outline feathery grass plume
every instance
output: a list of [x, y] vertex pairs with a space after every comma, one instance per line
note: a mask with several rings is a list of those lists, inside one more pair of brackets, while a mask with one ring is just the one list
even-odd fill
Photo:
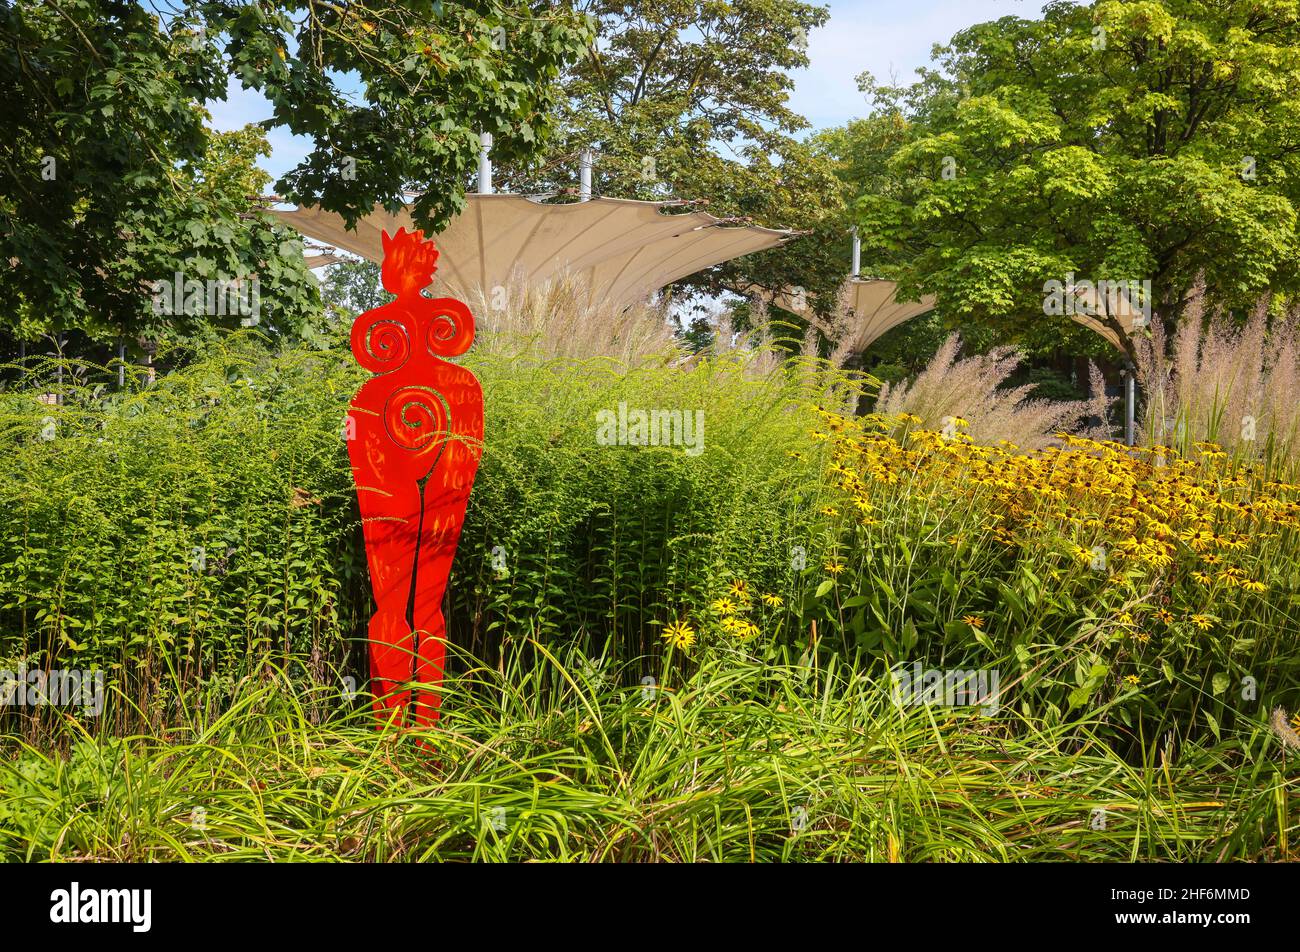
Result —
[[834, 345], [831, 356], [832, 362], [841, 367], [851, 359], [867, 350], [879, 335], [871, 329], [873, 325], [859, 318], [856, 311], [855, 278], [848, 278], [843, 281], [837, 290], [835, 305], [825, 324], [817, 323], [818, 327]]
[[1300, 735], [1291, 724], [1288, 719], [1287, 711], [1283, 707], [1279, 706], [1272, 711], [1271, 724], [1274, 732], [1284, 746], [1293, 749], [1300, 749]]
[[819, 356], [819, 336], [815, 327], [809, 325], [805, 330], [800, 350], [800, 355], [805, 358], [815, 358]]
[[761, 340], [768, 342], [772, 340], [771, 310], [766, 300], [758, 294], [753, 294], [747, 298], [750, 316], [750, 323], [754, 330]]
[[1111, 440], [1115, 435], [1110, 424], [1111, 405], [1116, 401], [1106, 395], [1106, 383], [1103, 375], [1094, 362], [1090, 360], [1088, 366], [1090, 392], [1087, 401], [1086, 419], [1099, 419], [1100, 423], [1078, 434], [1085, 438], [1097, 440]]
[[596, 357], [609, 357], [633, 367], [639, 363], [683, 356], [681, 345], [674, 336], [664, 305], [639, 302], [620, 309], [592, 299], [581, 275], [566, 273], [537, 286], [522, 280], [513, 280], [505, 287], [481, 294], [472, 302], [481, 330], [474, 351], [489, 353], [529, 354], [537, 357], [581, 359]]
[[921, 419], [925, 428], [938, 430], [949, 417], [968, 421], [967, 435], [977, 442], [990, 444], [1005, 439], [1025, 449], [1040, 449], [1051, 443], [1054, 433], [1074, 428], [1092, 409], [1087, 401], [1056, 401], [1028, 398], [1032, 384], [1004, 389], [1003, 384], [1018, 367], [1022, 358], [1013, 347], [998, 347], [986, 354], [959, 358], [960, 336], [954, 332], [941, 346], [925, 369], [912, 381], [882, 386], [875, 411], [883, 415], [910, 414]]
[[854, 298], [852, 280], [848, 279], [841, 283], [837, 291], [835, 306], [831, 314], [828, 329], [830, 338], [834, 343], [830, 359], [837, 367], [842, 367], [852, 358], [865, 349], [862, 340], [863, 334], [853, 332]]
[[1295, 461], [1300, 449], [1300, 402], [1294, 397], [1300, 381], [1300, 317], [1294, 309], [1269, 321], [1270, 298], [1263, 295], [1242, 325], [1220, 309], [1206, 318], [1204, 287], [1195, 288], [1170, 344], [1157, 322], [1149, 336], [1136, 341], [1138, 379], [1145, 397], [1144, 439], [1149, 443], [1171, 445], [1184, 452], [1194, 443], [1210, 440], [1242, 459], [1269, 458]]

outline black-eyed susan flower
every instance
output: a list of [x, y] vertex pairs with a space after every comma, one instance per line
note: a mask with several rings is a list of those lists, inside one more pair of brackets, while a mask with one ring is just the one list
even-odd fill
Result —
[[695, 644], [695, 633], [693, 628], [683, 620], [676, 620], [665, 627], [662, 636], [665, 641], [673, 647], [679, 650], [688, 650]]

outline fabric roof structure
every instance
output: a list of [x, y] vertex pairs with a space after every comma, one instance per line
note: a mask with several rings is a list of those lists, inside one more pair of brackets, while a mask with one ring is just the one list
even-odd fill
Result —
[[661, 288], [705, 268], [749, 254], [778, 246], [794, 234], [755, 226], [730, 226], [705, 223], [606, 258], [597, 264], [578, 273], [579, 282], [589, 287], [592, 302], [603, 300], [621, 308], [644, 299]]
[[309, 254], [304, 257], [304, 264], [308, 270], [314, 270], [323, 267], [341, 262], [347, 260], [336, 254], [326, 252], [326, 253]]
[[936, 304], [936, 297], [932, 295], [922, 296], [919, 302], [901, 302], [897, 300], [897, 286], [895, 282], [879, 279], [859, 279], [851, 281], [853, 313], [856, 320], [852, 329], [856, 350], [863, 351], [888, 331], [915, 317], [933, 310]]
[[[852, 278], [850, 282], [851, 297], [849, 305], [852, 309], [854, 321], [848, 332], [852, 337], [855, 351], [863, 351], [888, 331], [913, 318], [933, 310], [936, 304], [935, 295], [924, 295], [919, 302], [902, 302], [897, 300], [897, 283], [883, 279]], [[770, 302], [813, 323], [826, 333], [830, 330], [819, 321], [805, 296], [802, 300], [788, 289], [775, 295], [764, 295]]]
[[[434, 287], [461, 298], [490, 294], [495, 287], [509, 288], [515, 280], [532, 286], [569, 273], [590, 287], [593, 301], [604, 299], [622, 307], [687, 275], [738, 256], [778, 246], [798, 234], [792, 231], [762, 228], [715, 217], [701, 210], [677, 211], [684, 203], [643, 201], [597, 197], [569, 203], [550, 203], [519, 194], [472, 193], [466, 196], [466, 207], [434, 239], [440, 252]], [[382, 260], [381, 232], [415, 228], [407, 209], [394, 214], [377, 205], [373, 213], [359, 220], [354, 230], [348, 230], [340, 216], [312, 207], [273, 211], [280, 219], [308, 237], [377, 262]]]
[[1068, 287], [1067, 292], [1073, 299], [1069, 301], [1069, 317], [1077, 323], [1099, 334], [1121, 353], [1127, 354], [1127, 332], [1122, 339], [1115, 328], [1103, 321], [1106, 316], [1112, 317], [1124, 328], [1133, 331], [1145, 326], [1148, 320], [1146, 313], [1141, 307], [1134, 305], [1128, 294], [1122, 292], [1106, 294], [1104, 298], [1093, 286], [1081, 288]]

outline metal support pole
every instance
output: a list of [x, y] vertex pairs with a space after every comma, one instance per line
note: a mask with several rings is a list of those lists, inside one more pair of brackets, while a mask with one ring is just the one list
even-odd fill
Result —
[[483, 131], [480, 135], [480, 146], [478, 180], [478, 192], [482, 194], [492, 194], [493, 190], [492, 179], [492, 164], [490, 154], [493, 138], [491, 134]]
[[580, 173], [579, 194], [581, 201], [588, 201], [592, 195], [592, 177], [593, 155], [589, 148], [580, 153]]
[[1125, 382], [1125, 439], [1126, 445], [1131, 446], [1135, 445], [1135, 401], [1136, 397], [1135, 382], [1135, 367], [1131, 364], [1124, 370]]
[[118, 372], [118, 389], [124, 389], [125, 383], [125, 362], [126, 350], [124, 340], [119, 339], [117, 353], [119, 363]]
[[857, 279], [860, 275], [861, 265], [861, 243], [856, 226], [852, 232], [852, 277]]

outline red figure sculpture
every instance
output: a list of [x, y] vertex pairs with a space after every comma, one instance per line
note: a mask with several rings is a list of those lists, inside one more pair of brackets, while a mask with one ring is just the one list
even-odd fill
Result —
[[397, 299], [358, 316], [351, 331], [351, 349], [360, 366], [379, 374], [362, 385], [351, 405], [352, 430], [348, 447], [358, 497], [368, 566], [377, 609], [368, 627], [371, 683], [375, 713], [381, 724], [393, 718], [403, 724], [413, 689], [415, 726], [433, 726], [438, 720], [446, 634], [442, 603], [482, 450], [484, 428], [482, 390], [471, 371], [445, 360], [466, 353], [474, 338], [475, 322], [466, 304], [451, 298], [429, 299], [420, 293], [431, 283], [439, 252], [420, 232], [401, 229], [393, 236], [383, 233], [382, 283]]

